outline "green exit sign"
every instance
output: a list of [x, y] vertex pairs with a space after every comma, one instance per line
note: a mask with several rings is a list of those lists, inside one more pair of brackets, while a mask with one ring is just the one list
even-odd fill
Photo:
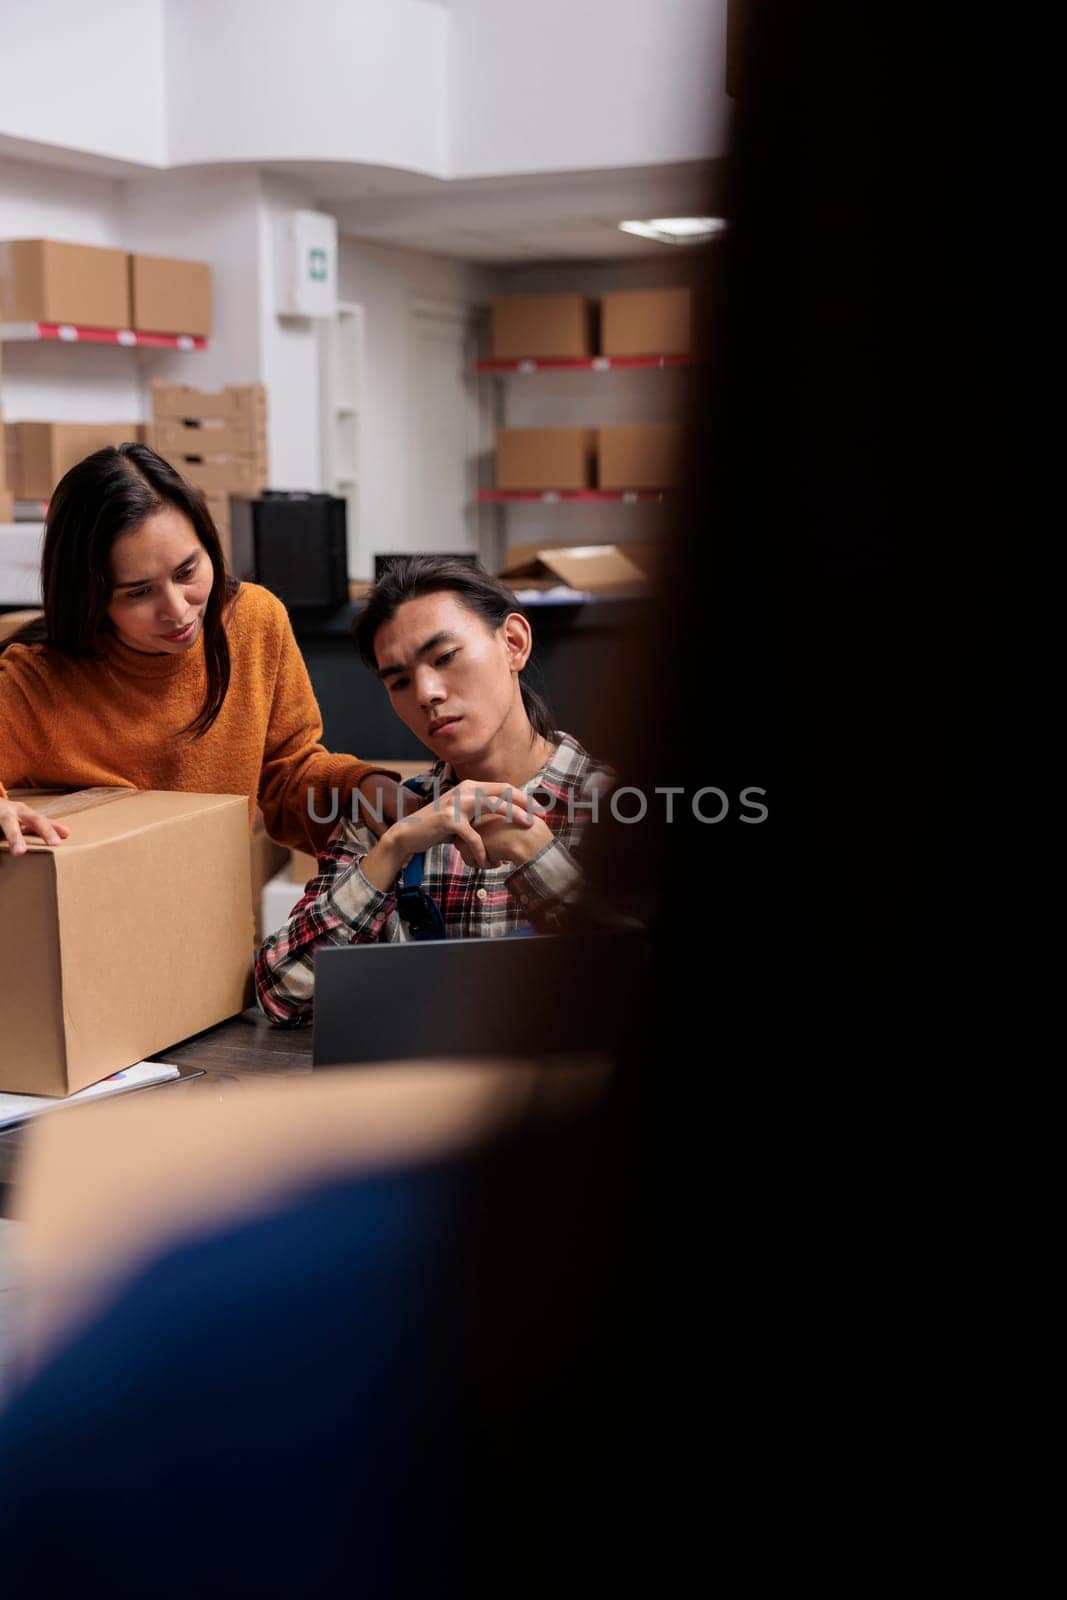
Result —
[[311, 248], [309, 252], [309, 276], [312, 282], [326, 282], [328, 277], [328, 268], [326, 251], [320, 248]]

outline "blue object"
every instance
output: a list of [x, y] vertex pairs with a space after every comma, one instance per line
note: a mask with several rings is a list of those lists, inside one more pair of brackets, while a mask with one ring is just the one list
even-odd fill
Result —
[[[448, 938], [441, 907], [422, 887], [424, 872], [424, 853], [420, 852], [412, 857], [402, 871], [400, 887], [397, 896], [398, 913], [407, 926], [410, 937], [416, 940], [435, 940]], [[403, 786], [416, 792], [421, 792], [418, 779], [408, 779]]]

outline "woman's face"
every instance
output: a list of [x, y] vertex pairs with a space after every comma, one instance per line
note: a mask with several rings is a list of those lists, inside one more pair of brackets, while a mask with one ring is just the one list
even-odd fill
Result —
[[199, 637], [214, 575], [211, 562], [189, 519], [174, 507], [168, 505], [116, 540], [111, 551], [113, 594], [107, 613], [121, 642], [136, 650], [153, 654], [181, 654], [192, 648]]
[[437, 757], [459, 767], [485, 755], [512, 718], [525, 719], [517, 677], [529, 656], [531, 644], [528, 624], [517, 614], [510, 615], [496, 631], [448, 590], [420, 597], [401, 604], [393, 618], [378, 629], [374, 644], [379, 673], [399, 717]]

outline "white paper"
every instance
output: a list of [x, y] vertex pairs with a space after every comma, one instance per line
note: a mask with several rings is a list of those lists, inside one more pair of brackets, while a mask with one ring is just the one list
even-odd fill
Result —
[[107, 1094], [129, 1090], [148, 1084], [172, 1080], [180, 1076], [178, 1066], [159, 1062], [140, 1062], [66, 1097], [56, 1097], [40, 1095], [0, 1093], [0, 1128], [11, 1126], [43, 1112], [72, 1104], [78, 1104]]

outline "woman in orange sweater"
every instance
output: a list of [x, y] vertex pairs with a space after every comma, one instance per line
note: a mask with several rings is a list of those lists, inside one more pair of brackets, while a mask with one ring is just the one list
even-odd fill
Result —
[[250, 822], [258, 800], [270, 835], [284, 845], [319, 853], [332, 826], [312, 818], [334, 814], [331, 789], [346, 807], [357, 786], [388, 816], [395, 815], [395, 776], [345, 754], [331, 754], [321, 745], [322, 720], [284, 605], [265, 589], [229, 577], [220, 543], [202, 496], [149, 447], [129, 443], [91, 454], [63, 477], [49, 506], [42, 561], [43, 618], [18, 631], [0, 650], [0, 833], [15, 855], [25, 852], [27, 833], [56, 845], [68, 830], [8, 797], [6, 789], [114, 786], [248, 795]]

